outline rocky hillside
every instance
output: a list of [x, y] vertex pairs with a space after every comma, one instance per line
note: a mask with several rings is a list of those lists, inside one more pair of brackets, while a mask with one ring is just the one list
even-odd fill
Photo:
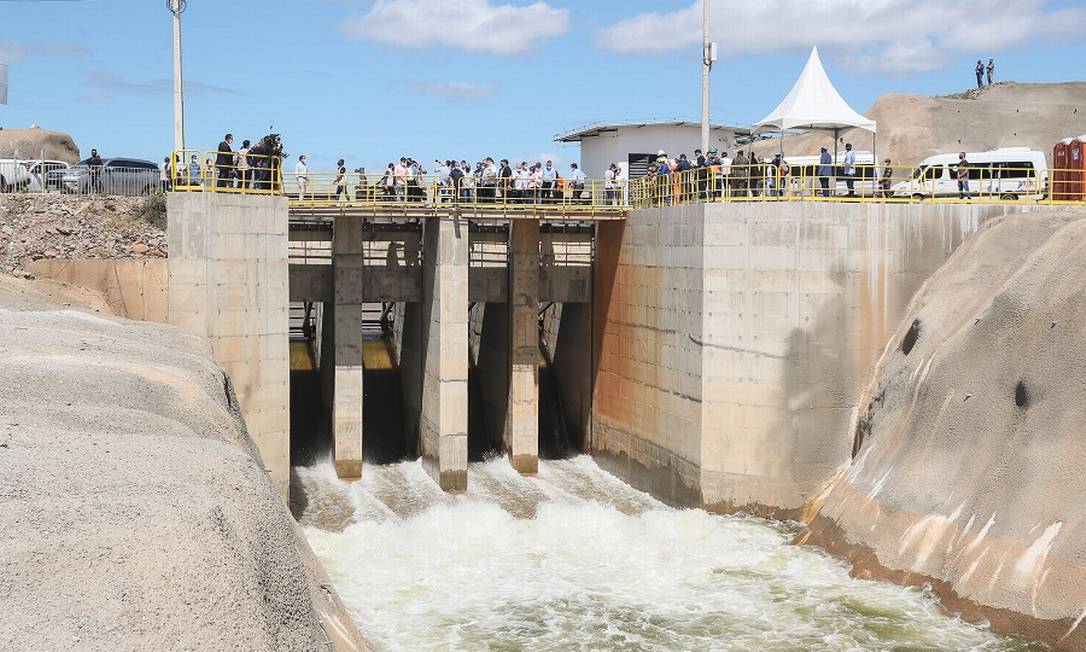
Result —
[[[912, 165], [933, 154], [962, 151], [983, 151], [998, 147], [1027, 146], [1050, 154], [1054, 145], [1061, 138], [1086, 134], [1086, 83], [1028, 84], [1005, 82], [984, 88], [946, 97], [933, 97], [893, 94], [883, 95], [865, 114], [878, 122], [877, 152], [880, 159], [889, 157], [895, 163]], [[832, 135], [825, 132], [814, 132], [785, 138], [785, 154], [816, 155], [822, 145], [833, 151]], [[872, 144], [871, 133], [859, 130], [848, 130], [840, 134], [840, 151], [847, 141], [860, 150], [871, 150]], [[776, 152], [780, 143], [774, 140], [760, 142], [755, 149], [763, 154]]]
[[80, 151], [69, 134], [52, 131], [35, 126], [24, 129], [0, 129], [0, 158], [9, 158], [59, 160], [73, 164], [80, 160]]
[[165, 229], [165, 207], [158, 198], [100, 197], [83, 197], [59, 195], [0, 194], [0, 274], [26, 275], [24, 268], [28, 261], [44, 259], [91, 259], [162, 258], [167, 256]]
[[211, 360], [210, 344], [165, 325], [128, 321], [95, 312], [84, 291], [0, 276], [0, 469], [0, 650], [360, 650], [365, 646], [273, 486], [248, 435], [228, 378]]
[[1026, 214], [992, 220], [961, 247], [922, 287], [886, 348], [861, 404], [867, 407], [856, 422], [857, 453], [850, 467], [811, 508], [809, 528], [798, 541], [819, 544], [851, 560], [857, 575], [889, 578], [906, 584], [930, 584], [953, 612], [990, 621], [995, 629], [1070, 650], [1086, 650], [1086, 627], [1080, 627], [1086, 596], [1086, 515], [1081, 502], [1086, 490], [1086, 438], [1082, 437], [1086, 414], [1086, 294], [1086, 214], [1066, 213]]

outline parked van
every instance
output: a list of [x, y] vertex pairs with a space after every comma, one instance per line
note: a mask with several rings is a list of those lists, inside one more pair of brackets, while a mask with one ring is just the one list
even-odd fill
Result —
[[[1011, 147], [982, 152], [966, 152], [966, 159], [969, 164], [969, 193], [974, 197], [1010, 200], [1015, 199], [1043, 199], [1048, 191], [1048, 169], [1044, 153], [1024, 147]], [[959, 195], [956, 175], [959, 157], [958, 152], [931, 156], [914, 169], [910, 179], [896, 184], [891, 188], [894, 197], [910, 197], [920, 199], [934, 197], [955, 197]]]
[[[789, 174], [791, 180], [793, 194], [810, 195], [817, 194], [821, 189], [818, 172], [820, 165], [820, 154], [811, 156], [785, 156], [784, 160], [789, 166]], [[852, 178], [855, 194], [871, 198], [876, 191], [880, 170], [873, 152], [854, 150], [856, 173]], [[836, 187], [831, 176], [830, 187], [831, 194], [838, 195], [848, 194], [846, 171], [844, 165], [845, 150], [839, 150], [836, 159], [837, 164], [833, 168], [836, 172]]]
[[24, 161], [13, 159], [0, 159], [0, 192], [10, 192], [18, 190], [25, 190], [29, 184], [31, 178]]

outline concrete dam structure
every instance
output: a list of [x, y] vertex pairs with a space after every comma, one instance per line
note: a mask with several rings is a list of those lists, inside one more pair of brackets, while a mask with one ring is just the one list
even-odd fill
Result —
[[[539, 347], [549, 354], [564, 421], [578, 450], [595, 455], [608, 470], [673, 504], [792, 518], [850, 456], [853, 442], [848, 430], [863, 384], [916, 289], [984, 221], [1022, 206], [919, 204], [742, 203], [677, 206], [583, 219], [524, 213], [474, 215], [448, 210], [415, 215], [326, 210], [315, 215], [290, 210], [284, 198], [177, 192], [170, 195], [169, 321], [211, 339], [217, 358], [228, 370], [266, 465], [285, 495], [289, 468], [290, 305], [308, 305], [315, 363], [330, 421], [331, 448], [338, 474], [344, 479], [359, 478], [364, 457], [364, 421], [387, 406], [366, 404], [365, 321], [382, 312], [399, 377], [404, 451], [422, 456], [433, 479], [446, 491], [465, 490], [470, 420], [479, 424], [475, 448], [504, 451], [521, 473], [536, 471], [540, 447]], [[478, 419], [469, 419], [469, 368], [478, 371]]]
[[[873, 506], [844, 508], [856, 482], [882, 484], [866, 468], [845, 476], [863, 445], [857, 425], [872, 408], [872, 379], [891, 339], [901, 339], [910, 303], [929, 279], [977, 232], [1034, 209], [1025, 205], [744, 202], [662, 207], [598, 214], [548, 214], [533, 207], [505, 212], [406, 207], [402, 210], [300, 209], [281, 197], [178, 192], [168, 196], [168, 260], [40, 261], [34, 272], [95, 288], [132, 318], [168, 322], [208, 340], [216, 362], [223, 367], [260, 458], [282, 497], [301, 487], [303, 524], [321, 556], [351, 558], [355, 549], [399, 531], [371, 529], [389, 517], [409, 531], [444, 516], [512, 527], [471, 506], [493, 500], [514, 516], [562, 527], [541, 496], [561, 496], [554, 507], [579, 523], [601, 518], [580, 500], [606, 501], [636, 520], [608, 524], [636, 530], [662, 518], [679, 534], [691, 524], [668, 505], [810, 523], [799, 537], [855, 561], [854, 572], [910, 583], [933, 576], [957, 591], [953, 576], [910, 561], [909, 553], [884, 556], [903, 516], [868, 536], [860, 526]], [[1015, 611], [1001, 630], [1049, 640], [1048, 629], [1028, 627], [1028, 586], [1009, 587], [1019, 598], [997, 600], [970, 589], [968, 617], [987, 618], [986, 605]], [[352, 614], [379, 608], [364, 593], [350, 591]], [[1068, 610], [1047, 604], [1044, 614], [1066, 630]], [[331, 567], [337, 585], [359, 581], [353, 570]], [[429, 506], [440, 510], [420, 522], [413, 519]], [[949, 606], [959, 604], [950, 589], [939, 593]], [[767, 538], [780, 546], [797, 530]], [[698, 527], [725, 536], [708, 520]], [[616, 486], [604, 470], [632, 486]], [[908, 507], [925, 509], [915, 495]], [[680, 544], [660, 539], [661, 550]]]

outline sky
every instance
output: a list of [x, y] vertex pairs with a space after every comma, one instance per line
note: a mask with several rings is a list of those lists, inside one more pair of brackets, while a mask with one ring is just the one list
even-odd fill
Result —
[[[212, 150], [227, 131], [254, 141], [271, 130], [282, 134], [289, 155], [308, 154], [311, 169], [330, 169], [338, 157], [374, 172], [404, 154], [425, 162], [438, 158], [578, 159], [578, 146], [554, 143], [554, 136], [593, 122], [700, 119], [701, 0], [190, 0], [183, 16], [187, 147]], [[720, 59], [712, 70], [712, 121], [745, 126], [762, 118], [784, 97], [802, 69], [811, 47], [818, 46], [829, 76], [843, 97], [862, 113], [883, 93], [950, 94], [972, 86], [975, 59], [995, 58], [998, 79], [1031, 82], [1082, 81], [1086, 47], [1086, 0], [712, 0], [712, 38], [719, 43]], [[85, 155], [94, 146], [105, 156], [131, 156], [161, 161], [172, 147], [172, 24], [166, 0], [0, 0], [0, 62], [9, 62], [9, 105], [0, 105], [0, 127], [38, 126], [70, 133]]]

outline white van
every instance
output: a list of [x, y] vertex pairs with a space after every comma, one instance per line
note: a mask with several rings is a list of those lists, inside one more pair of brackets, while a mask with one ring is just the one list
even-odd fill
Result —
[[[966, 159], [969, 164], [969, 193], [973, 198], [1014, 199], [1042, 199], [1047, 192], [1048, 170], [1044, 153], [1024, 147], [999, 148], [986, 152], [966, 152]], [[909, 180], [895, 184], [892, 188], [893, 196], [921, 199], [932, 197], [959, 197], [956, 173], [960, 153], [934, 155], [927, 158], [914, 170]]]
[[30, 174], [23, 161], [14, 159], [0, 159], [0, 192], [9, 192], [26, 189], [29, 184], [31, 179]]
[[[820, 154], [811, 156], [785, 156], [784, 160], [789, 166], [789, 173], [793, 193], [800, 195], [815, 195], [821, 191], [818, 170], [820, 166]], [[876, 191], [880, 170], [873, 152], [854, 150], [855, 174], [852, 179], [855, 194], [870, 198]], [[848, 179], [845, 175], [844, 161], [845, 151], [842, 149], [837, 152], [835, 169], [837, 177], [835, 185], [831, 173], [830, 189], [833, 195], [843, 195], [848, 193]]]

